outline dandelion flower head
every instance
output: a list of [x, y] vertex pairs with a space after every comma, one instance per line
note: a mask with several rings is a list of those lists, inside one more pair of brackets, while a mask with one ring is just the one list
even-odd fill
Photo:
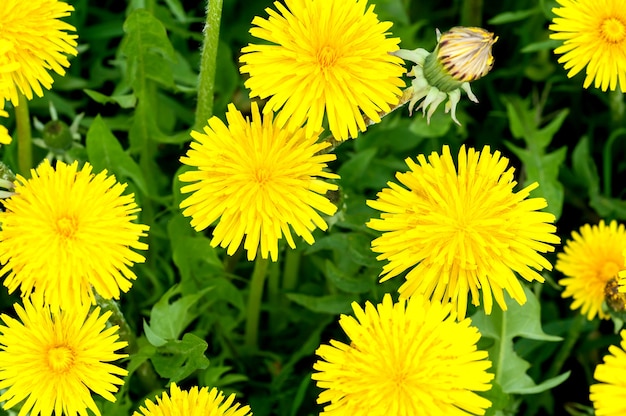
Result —
[[98, 307], [91, 313], [88, 305], [80, 305], [63, 311], [34, 303], [26, 299], [23, 307], [16, 303], [15, 308], [19, 320], [4, 314], [0, 317], [5, 324], [0, 326], [0, 388], [4, 392], [0, 396], [4, 409], [9, 409], [21, 403], [20, 416], [51, 415], [53, 411], [57, 415], [87, 415], [86, 408], [99, 416], [100, 412], [92, 398], [91, 391], [114, 403], [114, 394], [123, 383], [122, 377], [127, 375], [127, 371], [111, 363], [128, 355], [115, 352], [128, 344], [118, 340], [118, 326], [107, 326], [107, 320], [111, 312], [101, 314]]
[[379, 22], [373, 6], [368, 6], [366, 0], [320, 1], [302, 0], [285, 0], [285, 4], [274, 2], [275, 10], [267, 8], [268, 18], [255, 17], [250, 34], [271, 44], [251, 44], [242, 49], [241, 72], [251, 76], [244, 84], [251, 90], [251, 97], [269, 98], [264, 112], [282, 110], [275, 121], [282, 127], [289, 120], [290, 125], [299, 127], [307, 121], [307, 135], [319, 130], [326, 115], [330, 131], [336, 140], [344, 140], [357, 137], [358, 131], [366, 131], [366, 118], [376, 123], [380, 121], [380, 114], [388, 111], [399, 102], [404, 84], [401, 77], [404, 72], [401, 59], [390, 54], [398, 49], [400, 38], [387, 38], [387, 32], [393, 25], [389, 22]]
[[562, 252], [557, 254], [556, 270], [562, 272], [566, 277], [558, 281], [565, 289], [561, 296], [573, 298], [572, 309], [581, 309], [581, 313], [591, 320], [597, 315], [604, 320], [611, 317], [603, 308], [603, 303], [607, 297], [607, 289], [611, 289], [612, 285], [617, 287], [618, 273], [626, 268], [626, 260], [623, 253], [626, 248], [626, 230], [623, 224], [612, 221], [607, 225], [603, 220], [597, 225], [584, 224], [579, 230], [572, 233], [571, 239], [566, 242]]
[[562, 45], [557, 47], [554, 52], [560, 56], [558, 62], [563, 64], [568, 71], [567, 76], [571, 78], [585, 69], [585, 79], [582, 87], [587, 88], [593, 83], [595, 88], [599, 88], [603, 91], [620, 89], [622, 93], [626, 92], [626, 9], [622, 0], [557, 0], [561, 7], [551, 9], [556, 16], [549, 28], [552, 32], [550, 38], [563, 41]]
[[213, 231], [212, 245], [227, 248], [227, 254], [233, 255], [245, 237], [244, 247], [250, 260], [254, 259], [260, 246], [261, 257], [276, 260], [278, 256], [278, 241], [284, 236], [290, 247], [294, 248], [295, 244], [291, 230], [311, 245], [314, 241], [312, 231], [318, 228], [326, 231], [328, 225], [318, 211], [326, 215], [333, 215], [337, 209], [325, 195], [328, 191], [337, 189], [336, 185], [328, 183], [322, 179], [337, 179], [337, 175], [325, 171], [327, 163], [335, 159], [335, 155], [321, 152], [330, 144], [317, 142], [319, 132], [309, 136], [303, 128], [281, 128], [273, 119], [272, 112], [261, 116], [257, 105], [253, 102], [251, 120], [245, 117], [231, 104], [226, 115], [228, 126], [216, 117], [210, 119], [203, 133], [195, 132], [190, 133], [195, 140], [181, 162], [196, 169], [180, 174], [181, 182], [194, 182], [181, 188], [181, 193], [192, 193], [180, 204], [184, 215], [192, 217], [191, 224], [197, 231], [203, 230], [219, 219]]
[[161, 397], [156, 396], [156, 404], [149, 400], [145, 400], [145, 406], [140, 407], [140, 412], [134, 412], [132, 416], [177, 416], [181, 415], [188, 416], [252, 416], [249, 405], [240, 407], [240, 404], [234, 402], [236, 395], [232, 394], [226, 399], [223, 393], [215, 388], [209, 390], [206, 386], [200, 389], [196, 386], [187, 391], [181, 389], [173, 382], [170, 387], [170, 395], [165, 391]]
[[381, 304], [374, 306], [368, 301], [363, 310], [357, 303], [353, 303], [355, 317], [342, 315], [339, 322], [350, 341], [350, 345], [332, 339], [329, 345], [321, 345], [315, 353], [321, 358], [314, 364], [315, 372], [312, 377], [323, 390], [318, 397], [318, 403], [329, 403], [320, 414], [341, 416], [366, 415], [376, 416], [393, 415], [483, 415], [491, 402], [475, 393], [490, 390], [493, 375], [487, 372], [491, 365], [486, 351], [478, 350], [476, 345], [481, 335], [468, 318], [457, 322], [449, 304], [443, 306], [438, 302], [432, 302], [420, 295], [393, 304], [390, 294], [386, 294]]
[[10, 293], [19, 287], [24, 298], [32, 294], [37, 298], [44, 298], [47, 303], [64, 308], [80, 303], [95, 303], [93, 290], [106, 299], [119, 298], [120, 291], [127, 292], [136, 276], [130, 269], [133, 263], [144, 262], [144, 257], [132, 250], [147, 250], [147, 245], [138, 240], [147, 234], [148, 226], [135, 223], [139, 209], [132, 194], [123, 195], [127, 185], [118, 183], [105, 170], [96, 175], [92, 173], [92, 167], [88, 162], [79, 170], [77, 161], [70, 165], [59, 161], [54, 169], [45, 159], [43, 164], [31, 171], [31, 180], [18, 175], [13, 196], [2, 201], [6, 212], [0, 213], [0, 261], [3, 265], [0, 274], [8, 273], [4, 282]]
[[597, 365], [594, 373], [594, 377], [599, 383], [591, 385], [590, 390], [590, 399], [593, 405], [596, 416], [607, 416], [622, 415], [626, 414], [626, 379], [623, 377], [626, 372], [626, 330], [622, 330], [620, 333], [621, 338], [620, 347], [613, 345], [609, 347], [609, 354], [605, 356], [602, 363]]
[[3, 0], [3, 4], [0, 8], [0, 84], [0, 100], [11, 100], [14, 105], [18, 105], [18, 91], [30, 100], [34, 95], [43, 96], [43, 88], [50, 89], [54, 80], [49, 72], [51, 70], [62, 76], [70, 64], [66, 55], [77, 55], [75, 27], [59, 19], [69, 16], [74, 7], [59, 0]]
[[454, 310], [461, 319], [465, 316], [469, 290], [474, 306], [479, 304], [478, 293], [481, 289], [485, 311], [488, 315], [492, 309], [492, 295], [503, 310], [507, 308], [503, 295], [504, 289], [521, 305], [527, 300], [515, 272], [528, 281], [545, 281], [538, 271], [553, 268], [541, 253], [555, 251], [553, 246], [561, 241], [555, 234], [554, 215], [539, 211], [547, 205], [544, 198], [527, 198], [538, 185], [534, 183], [514, 193], [514, 168], [508, 168], [508, 159], [501, 156], [499, 151], [492, 153], [487, 145], [480, 151], [462, 146], [458, 154], [458, 169], [456, 168], [448, 146], [444, 146], [442, 156], [434, 152], [427, 158], [420, 154], [416, 162], [409, 158], [405, 160], [411, 171], [395, 174], [400, 184], [392, 182], [367, 204], [382, 213], [380, 219], [371, 219], [366, 225], [384, 233], [372, 242], [373, 251], [381, 254], [376, 258], [387, 261], [382, 270], [382, 282], [408, 270], [406, 280], [399, 290], [402, 298], [420, 293], [440, 302], [452, 302]]

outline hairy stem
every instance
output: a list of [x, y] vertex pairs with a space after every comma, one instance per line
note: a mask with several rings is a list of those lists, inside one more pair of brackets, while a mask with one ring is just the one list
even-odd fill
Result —
[[208, 0], [201, 59], [198, 89], [198, 100], [194, 128], [196, 130], [201, 130], [213, 113], [214, 97], [214, 87], [216, 68], [216, 60], [217, 54], [222, 6], [222, 0]]

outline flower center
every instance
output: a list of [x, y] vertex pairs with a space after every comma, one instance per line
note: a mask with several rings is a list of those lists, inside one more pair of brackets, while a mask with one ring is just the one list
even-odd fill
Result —
[[602, 280], [607, 281], [612, 278], [616, 277], [620, 270], [620, 267], [616, 264], [612, 262], [608, 262], [603, 265], [601, 272], [600, 270], [600, 276]]
[[73, 365], [74, 361], [74, 353], [69, 347], [62, 345], [50, 348], [47, 357], [49, 366], [54, 372], [59, 373], [64, 373], [68, 371]]
[[264, 166], [257, 168], [254, 172], [254, 180], [258, 185], [262, 187], [272, 179], [272, 170]]
[[319, 50], [316, 57], [319, 64], [321, 68], [326, 69], [324, 68], [332, 67], [335, 63], [338, 57], [337, 51], [333, 48], [328, 46], [325, 46]]
[[613, 44], [622, 42], [626, 37], [626, 23], [619, 19], [614, 17], [610, 17], [603, 21], [600, 27], [600, 32], [603, 39], [608, 42]]
[[59, 235], [68, 239], [73, 239], [78, 228], [77, 221], [72, 217], [63, 217], [58, 219], [56, 223], [56, 230]]

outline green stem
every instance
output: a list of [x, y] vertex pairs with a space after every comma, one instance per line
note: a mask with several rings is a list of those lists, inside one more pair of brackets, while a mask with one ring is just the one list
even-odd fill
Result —
[[287, 250], [285, 254], [285, 260], [283, 272], [283, 292], [289, 292], [294, 290], [297, 284], [301, 257], [301, 252], [295, 248], [294, 250]]
[[17, 129], [17, 138], [18, 146], [17, 150], [18, 166], [18, 172], [23, 176], [27, 178], [30, 177], [30, 170], [33, 166], [32, 147], [32, 138], [28, 102], [26, 98], [19, 92], [19, 102], [15, 109], [15, 113]]
[[624, 101], [624, 94], [618, 89], [613, 91], [609, 91], [609, 106], [611, 118], [611, 124], [612, 128], [617, 128], [624, 125], [625, 106]]
[[258, 339], [259, 321], [265, 281], [269, 263], [269, 259], [264, 259], [259, 255], [257, 255], [250, 283], [245, 330], [245, 346], [255, 349], [258, 349]]
[[461, 26], [465, 26], [480, 27], [482, 24], [483, 0], [464, 0], [462, 5], [461, 14]]
[[280, 303], [280, 276], [281, 278], [280, 270], [277, 262], [272, 262], [269, 268], [268, 274], [267, 295], [267, 301], [270, 306], [269, 311], [270, 333], [276, 333], [279, 324], [281, 320], [279, 315], [282, 311]]
[[197, 105], [194, 129], [201, 130], [213, 113], [214, 95], [214, 87], [216, 68], [216, 62], [219, 39], [220, 22], [222, 9], [222, 0], [208, 0], [205, 26], [204, 31], [198, 88], [198, 101]]
[[586, 317], [581, 313], [577, 313], [571, 325], [564, 341], [552, 362], [552, 363], [547, 373], [546, 380], [558, 376], [566, 360], [570, 357], [572, 349], [579, 338], [586, 319]]
[[626, 129], [621, 128], [612, 132], [606, 142], [604, 146], [603, 153], [603, 193], [605, 197], [610, 198], [612, 189], [612, 166], [613, 152], [612, 150], [613, 144], [618, 137], [626, 133]]

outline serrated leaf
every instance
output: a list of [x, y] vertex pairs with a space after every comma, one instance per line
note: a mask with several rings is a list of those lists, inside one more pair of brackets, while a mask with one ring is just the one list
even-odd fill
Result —
[[86, 135], [86, 146], [88, 157], [96, 172], [106, 169], [116, 175], [119, 180], [123, 178], [131, 178], [135, 184], [144, 194], [149, 195], [148, 189], [142, 171], [138, 165], [124, 150], [121, 145], [99, 114], [93, 121]]
[[133, 94], [119, 95], [107, 96], [99, 92], [93, 90], [87, 89], [82, 90], [91, 98], [95, 101], [101, 104], [110, 104], [108, 103], [116, 104], [125, 109], [132, 108], [136, 105], [136, 96]]
[[477, 326], [483, 337], [492, 338], [495, 342], [488, 350], [490, 359], [493, 365], [492, 371], [495, 371], [496, 377], [495, 381], [501, 388], [503, 393], [510, 394], [531, 394], [527, 392], [539, 393], [555, 386], [567, 378], [568, 374], [562, 375], [536, 384], [532, 378], [525, 373], [531, 365], [515, 352], [513, 340], [516, 337], [545, 341], [558, 341], [562, 338], [546, 334], [542, 329], [540, 304], [534, 293], [524, 286], [527, 301], [524, 305], [520, 305], [505, 293], [507, 312], [496, 307], [488, 317], [483, 310], [478, 311], [472, 318], [473, 325]]
[[558, 219], [561, 215], [564, 198], [564, 191], [563, 186], [558, 179], [559, 170], [566, 157], [567, 147], [562, 147], [554, 152], [546, 154], [538, 154], [529, 149], [523, 149], [505, 141], [506, 146], [522, 161], [526, 170], [526, 178], [524, 185], [526, 186], [536, 181], [540, 186], [533, 191], [533, 197], [544, 197], [549, 205], [544, 210], [551, 213]]
[[129, 14], [123, 26], [125, 34], [120, 49], [127, 59], [127, 76], [136, 93], [139, 97], [145, 93], [145, 80], [150, 79], [158, 82], [167, 87], [174, 87], [174, 80], [170, 63], [175, 61], [175, 53], [167, 35], [167, 31], [160, 21], [145, 9], [136, 9]]
[[169, 341], [166, 345], [157, 349], [157, 353], [150, 358], [156, 372], [162, 377], [169, 379], [170, 381], [177, 382], [187, 377], [197, 370], [202, 369], [206, 369], [209, 365], [209, 359], [203, 354], [209, 345], [206, 342], [197, 336], [187, 332], [180, 341], [178, 340]]
[[330, 260], [326, 260], [325, 267], [326, 276], [331, 283], [341, 290], [345, 292], [358, 294], [359, 293], [364, 293], [370, 290], [374, 283], [373, 281], [365, 276], [361, 276], [359, 279], [345, 274], [334, 265]]
[[201, 310], [191, 308], [213, 287], [208, 287], [197, 293], [184, 295], [170, 303], [171, 299], [181, 294], [181, 285], [175, 285], [167, 291], [153, 307], [150, 316], [150, 327], [155, 335], [166, 340], [176, 340], [184, 330], [201, 312]]
[[168, 341], [160, 336], [153, 330], [150, 327], [148, 323], [144, 320], [143, 323], [143, 327], [144, 333], [147, 339], [150, 344], [156, 347], [159, 347], [165, 345]]
[[314, 312], [321, 313], [333, 314], [333, 315], [350, 313], [352, 309], [350, 305], [355, 300], [355, 296], [341, 295], [328, 295], [319, 297], [301, 294], [290, 293], [286, 295], [288, 299]]

